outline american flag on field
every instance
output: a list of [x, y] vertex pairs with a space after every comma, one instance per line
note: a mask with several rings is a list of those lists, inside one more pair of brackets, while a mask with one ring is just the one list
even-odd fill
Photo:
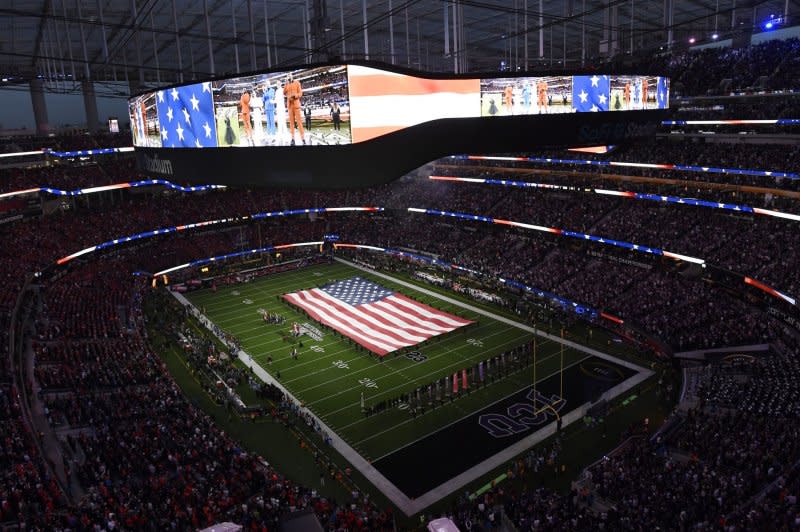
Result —
[[593, 75], [591, 76], [573, 76], [573, 86], [572, 105], [576, 112], [590, 112], [609, 111], [610, 89], [610, 78], [606, 75]]
[[382, 356], [401, 348], [415, 345], [435, 336], [449, 332], [473, 322], [430, 307], [377, 284], [358, 277], [327, 284], [319, 288], [282, 295], [285, 300], [301, 308], [316, 320], [348, 337], [376, 354]]
[[216, 125], [214, 119], [214, 111], [211, 86], [210, 82], [201, 83], [161, 90], [156, 93], [157, 110], [162, 147], [217, 147]]

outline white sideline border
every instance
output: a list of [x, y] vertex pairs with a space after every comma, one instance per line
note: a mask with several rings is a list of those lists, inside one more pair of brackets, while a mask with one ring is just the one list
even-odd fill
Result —
[[[304, 409], [330, 437], [332, 446], [406, 515], [412, 516], [464, 486], [503, 464], [556, 432], [556, 421], [551, 423], [416, 498], [410, 498], [391, 482], [312, 411]], [[559, 343], [577, 350], [631, 369], [635, 374], [602, 394], [601, 399], [609, 400], [631, 389], [654, 374], [651, 370], [613, 356], [545, 332], [419, 286], [364, 267], [335, 256], [338, 262], [479, 314]], [[236, 356], [262, 380], [277, 387], [297, 404], [302, 403], [279, 382], [268, 373], [243, 350], [239, 350]], [[213, 323], [180, 293], [169, 291], [183, 306], [189, 307], [204, 326], [215, 335]], [[571, 423], [584, 417], [591, 403], [587, 402], [562, 416], [562, 426], [566, 427]]]

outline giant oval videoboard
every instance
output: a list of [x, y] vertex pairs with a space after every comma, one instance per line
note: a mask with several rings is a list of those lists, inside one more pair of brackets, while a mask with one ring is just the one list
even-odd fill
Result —
[[[540, 146], [543, 140], [570, 142], [575, 145], [593, 144], [605, 130], [611, 142], [641, 130], [625, 128], [619, 124], [646, 122], [654, 118], [646, 112], [667, 109], [669, 98], [669, 79], [660, 76], [599, 74], [496, 77], [488, 76], [430, 76], [411, 71], [393, 70], [367, 63], [340, 65], [322, 65], [246, 75], [169, 87], [130, 98], [129, 109], [133, 139], [143, 171], [194, 181], [251, 184], [297, 184], [301, 186], [343, 186], [368, 184], [354, 167], [350, 178], [332, 179], [332, 165], [341, 172], [384, 155], [396, 160], [398, 170], [412, 168], [438, 156], [467, 151], [510, 151]], [[557, 135], [569, 124], [589, 124], [595, 135]], [[601, 120], [582, 118], [576, 121], [574, 113], [608, 115]], [[234, 156], [218, 148], [250, 148]], [[227, 176], [217, 175], [223, 167], [228, 169]], [[509, 127], [517, 136], [508, 141]], [[475, 135], [485, 137], [476, 147]], [[545, 126], [549, 135], [541, 135]]]

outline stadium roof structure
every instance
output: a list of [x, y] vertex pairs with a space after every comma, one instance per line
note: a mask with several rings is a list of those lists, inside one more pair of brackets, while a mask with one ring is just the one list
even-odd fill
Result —
[[654, 52], [674, 46], [685, 46], [691, 36], [700, 41], [753, 31], [762, 17], [800, 13], [798, 0], [730, 0], [712, 2], [700, 0], [444, 0], [6, 0], [0, 8], [0, 86], [24, 83], [40, 76], [49, 91], [78, 92], [82, 80], [96, 81], [97, 92], [120, 96], [159, 85], [310, 62], [362, 59], [377, 60], [427, 71], [450, 72], [576, 68], [604, 60]]

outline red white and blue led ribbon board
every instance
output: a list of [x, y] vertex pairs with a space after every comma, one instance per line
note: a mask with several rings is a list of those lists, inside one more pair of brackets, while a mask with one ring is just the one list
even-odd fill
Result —
[[617, 143], [630, 138], [654, 134], [664, 116], [669, 100], [669, 78], [645, 75], [525, 75], [498, 77], [492, 75], [440, 76], [365, 63], [322, 65], [244, 75], [169, 87], [135, 96], [129, 100], [130, 125], [141, 170], [160, 177], [177, 177], [182, 180], [220, 183], [220, 176], [227, 176], [223, 184], [286, 185], [337, 188], [385, 183], [434, 158], [465, 152], [497, 153], [553, 146], [579, 146]]

